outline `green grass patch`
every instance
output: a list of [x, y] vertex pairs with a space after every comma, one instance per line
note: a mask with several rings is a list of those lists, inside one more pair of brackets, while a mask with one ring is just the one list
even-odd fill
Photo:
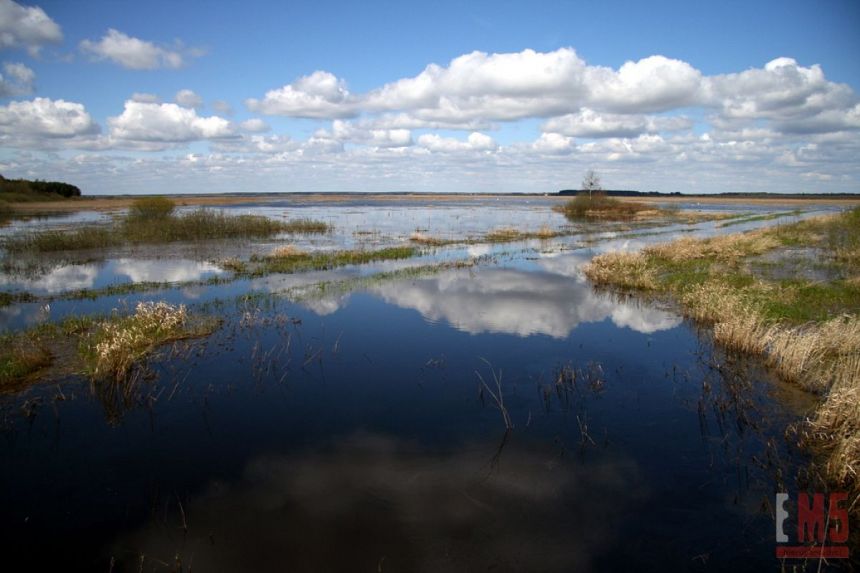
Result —
[[22, 384], [30, 380], [38, 373], [49, 366], [52, 361], [52, 355], [48, 348], [36, 331], [32, 331], [24, 333], [0, 335], [0, 392], [15, 390]]
[[252, 276], [257, 276], [273, 273], [293, 273], [314, 270], [326, 270], [342, 266], [363, 264], [377, 261], [406, 259], [416, 256], [419, 250], [410, 246], [396, 246], [372, 251], [358, 250], [345, 250], [326, 252], [307, 253], [293, 249], [283, 249], [272, 255], [262, 257], [258, 256], [252, 257], [251, 262], [245, 273]]

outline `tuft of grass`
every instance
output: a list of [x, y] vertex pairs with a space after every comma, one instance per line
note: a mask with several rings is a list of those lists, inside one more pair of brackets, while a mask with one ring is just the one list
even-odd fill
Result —
[[136, 220], [143, 221], [164, 219], [170, 216], [173, 212], [175, 207], [175, 203], [167, 197], [159, 196], [154, 197], [142, 197], [135, 200], [129, 208], [127, 216], [129, 220]]
[[332, 226], [324, 222], [305, 218], [296, 219], [290, 220], [283, 224], [282, 232], [296, 234], [324, 234], [329, 232], [332, 230]]
[[25, 382], [52, 363], [52, 354], [34, 331], [15, 335], [8, 334], [0, 336], [0, 392], [12, 389]]
[[133, 315], [116, 317], [97, 323], [81, 342], [80, 351], [88, 372], [93, 379], [120, 382], [127, 380], [134, 366], [157, 347], [172, 341], [209, 335], [218, 324], [212, 321], [197, 322], [191, 321], [184, 305], [175, 306], [164, 302], [139, 302]]

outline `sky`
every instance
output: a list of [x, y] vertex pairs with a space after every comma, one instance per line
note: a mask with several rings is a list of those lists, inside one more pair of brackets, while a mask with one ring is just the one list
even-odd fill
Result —
[[0, 0], [0, 175], [66, 181], [79, 186], [85, 194], [244, 192], [548, 192], [579, 187], [587, 170], [597, 171], [605, 188], [688, 193], [745, 192], [860, 192], [860, 0], [630, 1], [433, 2], [147, 1]]

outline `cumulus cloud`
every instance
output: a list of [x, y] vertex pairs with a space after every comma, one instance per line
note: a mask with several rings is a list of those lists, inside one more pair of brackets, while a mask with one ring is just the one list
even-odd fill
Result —
[[668, 117], [658, 117], [635, 114], [617, 114], [597, 112], [588, 108], [584, 108], [577, 113], [566, 115], [551, 119], [544, 124], [542, 128], [544, 132], [560, 134], [575, 137], [595, 138], [606, 137], [635, 137], [644, 133], [657, 133], [663, 131], [678, 131], [692, 128], [693, 123], [689, 118], [676, 116]]
[[261, 119], [257, 118], [254, 118], [244, 121], [240, 124], [241, 130], [252, 133], [260, 133], [269, 131], [271, 128], [266, 122]]
[[0, 49], [21, 48], [26, 48], [31, 55], [36, 56], [45, 44], [56, 44], [62, 41], [63, 35], [59, 25], [50, 18], [40, 7], [22, 6], [11, 0], [0, 0]]
[[597, 67], [588, 69], [585, 80], [589, 91], [589, 104], [605, 110], [637, 113], [663, 111], [695, 104], [698, 100], [702, 77], [700, 72], [685, 62], [657, 55], [645, 58], [636, 62], [628, 61], [616, 72], [610, 68]]
[[411, 131], [407, 129], [384, 129], [374, 128], [341, 120], [334, 120], [331, 132], [321, 130], [315, 135], [318, 137], [335, 139], [344, 142], [359, 143], [376, 147], [386, 147], [393, 148], [409, 146], [413, 144]]
[[131, 101], [142, 103], [160, 103], [160, 99], [156, 94], [136, 92], [131, 95]]
[[36, 98], [31, 101], [10, 102], [7, 106], [0, 107], [0, 134], [22, 139], [43, 138], [68, 138], [97, 133], [99, 128], [82, 104], [45, 98]]
[[99, 41], [83, 40], [80, 44], [81, 51], [89, 55], [95, 60], [109, 60], [126, 68], [137, 70], [149, 70], [161, 68], [177, 69], [186, 64], [189, 58], [202, 54], [197, 50], [186, 50], [180, 45], [170, 48], [157, 45], [151, 42], [132, 37], [114, 29], [110, 29]]
[[203, 107], [204, 103], [203, 98], [190, 89], [183, 89], [176, 93], [175, 99], [176, 103], [183, 107], [197, 109]]
[[200, 117], [195, 110], [170, 103], [144, 103], [130, 100], [125, 102], [123, 114], [108, 119], [111, 138], [118, 140], [144, 142], [167, 143], [187, 142], [197, 140], [227, 138], [234, 136], [234, 130], [230, 122], [217, 116]]
[[[759, 120], [771, 120], [791, 131], [809, 132], [834, 130], [842, 127], [851, 128], [851, 115], [858, 102], [858, 97], [849, 86], [828, 81], [819, 65], [804, 67], [791, 58], [781, 57], [768, 62], [763, 68], [752, 69], [737, 73], [714, 76], [705, 80], [703, 90], [703, 104], [717, 108], [721, 119], [726, 122], [751, 122]], [[812, 119], [820, 115], [820, 123]]]
[[0, 74], [0, 97], [11, 97], [29, 94], [33, 91], [33, 87], [35, 79], [35, 72], [23, 64], [19, 63], [7, 63], [3, 64], [4, 74]]
[[272, 115], [281, 115], [294, 117], [323, 119], [352, 117], [356, 115], [355, 100], [348, 90], [344, 81], [330, 73], [322, 71], [317, 71], [278, 89], [267, 92], [262, 100], [248, 99], [245, 103], [251, 111]]
[[465, 142], [454, 138], [443, 137], [436, 134], [427, 134], [421, 135], [418, 139], [418, 145], [432, 151], [441, 152], [474, 151], [493, 151], [498, 147], [495, 141], [490, 136], [477, 132], [472, 132]]

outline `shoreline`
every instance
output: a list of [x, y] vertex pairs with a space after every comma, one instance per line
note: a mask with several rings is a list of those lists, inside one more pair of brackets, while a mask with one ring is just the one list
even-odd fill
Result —
[[[342, 203], [360, 201], [369, 203], [384, 202], [398, 202], [405, 203], [416, 202], [473, 201], [478, 202], [490, 199], [519, 200], [528, 201], [538, 199], [545, 199], [562, 203], [570, 200], [574, 196], [566, 195], [520, 194], [481, 194], [447, 193], [409, 194], [363, 193], [248, 193], [241, 194], [163, 195], [174, 200], [177, 206], [226, 206], [250, 203], [275, 203], [288, 201], [296, 205], [311, 203]], [[847, 206], [860, 205], [860, 195], [855, 200], [842, 197], [831, 199], [819, 197], [810, 198], [788, 197], [743, 197], [697, 196], [631, 197], [614, 197], [619, 200], [653, 204], [658, 203], [724, 204], [731, 205], [743, 204], [758, 205], [830, 205]], [[93, 196], [57, 201], [10, 203], [11, 208], [20, 213], [92, 211], [108, 211], [128, 208], [140, 195], [117, 195], [113, 196]]]

